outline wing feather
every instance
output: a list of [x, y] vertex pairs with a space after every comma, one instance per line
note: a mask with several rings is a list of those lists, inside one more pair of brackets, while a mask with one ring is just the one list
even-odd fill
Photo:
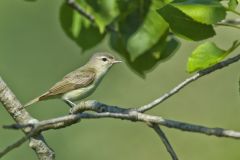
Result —
[[95, 80], [95, 75], [96, 77], [95, 71], [92, 69], [85, 69], [83, 70], [77, 70], [73, 72], [70, 73], [64, 77], [61, 81], [57, 83], [51, 88], [50, 89], [45, 96], [52, 96], [62, 94], [70, 91], [76, 89], [84, 87], [90, 84]]

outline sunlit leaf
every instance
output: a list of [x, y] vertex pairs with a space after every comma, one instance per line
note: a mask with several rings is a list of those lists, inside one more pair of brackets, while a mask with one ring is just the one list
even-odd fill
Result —
[[219, 49], [221, 48], [217, 47], [215, 43], [211, 42], [207, 42], [198, 46], [192, 53], [193, 54], [189, 57], [187, 67], [187, 71], [190, 73], [204, 69], [209, 67], [219, 62], [224, 59], [227, 55], [237, 48], [240, 44], [238, 41], [235, 41], [231, 47], [227, 50]]
[[167, 4], [169, 5], [166, 5], [162, 8], [158, 10], [159, 14], [167, 21], [172, 31], [177, 35], [184, 38], [191, 40], [197, 41], [205, 39], [211, 37], [215, 35], [215, 31], [214, 31], [212, 26], [206, 24], [200, 23], [196, 21], [187, 15], [177, 8], [171, 5], [171, 4]]
[[229, 0], [228, 5], [231, 10], [235, 10], [239, 2], [238, 0]]
[[208, 24], [214, 24], [224, 19], [226, 15], [226, 10], [219, 1], [215, 0], [188, 0], [183, 2], [177, 3], [172, 3], [173, 6], [179, 9], [184, 13], [190, 17], [194, 20], [201, 23]]

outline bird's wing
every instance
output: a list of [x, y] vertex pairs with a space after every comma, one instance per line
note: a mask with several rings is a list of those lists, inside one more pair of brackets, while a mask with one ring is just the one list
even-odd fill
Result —
[[83, 70], [77, 70], [72, 72], [64, 77], [61, 81], [57, 83], [51, 88], [50, 89], [44, 96], [45, 97], [57, 95], [68, 92], [69, 91], [80, 88], [84, 87], [90, 84], [95, 80], [95, 75], [96, 77], [95, 71], [92, 69], [85, 69]]

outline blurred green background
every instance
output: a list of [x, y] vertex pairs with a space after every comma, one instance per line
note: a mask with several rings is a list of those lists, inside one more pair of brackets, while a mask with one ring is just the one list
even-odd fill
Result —
[[[59, 8], [64, 1], [53, 1], [45, 0], [33, 2], [0, 0], [0, 74], [23, 104], [42, 93], [69, 72], [85, 63], [94, 51], [107, 51], [114, 52], [104, 43], [83, 54], [78, 46], [68, 38], [62, 30], [59, 21]], [[171, 159], [158, 136], [144, 124], [110, 119], [84, 120], [77, 124], [63, 129], [43, 132], [48, 143], [55, 151], [57, 160], [71, 159], [108, 160], [136, 159], [140, 160], [153, 159]], [[218, 71], [195, 82], [170, 99], [148, 113], [171, 119], [206, 125], [212, 127], [219, 127], [240, 130], [240, 101], [238, 89], [239, 72], [240, 62], [225, 69]], [[160, 64], [143, 79], [133, 72], [124, 64], [114, 66], [93, 95], [88, 98], [109, 104], [130, 107], [135, 107], [143, 105], [157, 98], [189, 76], [185, 71], [187, 58], [191, 52], [198, 43], [181, 40], [181, 47], [170, 60]], [[240, 141], [226, 138], [220, 138], [170, 129], [163, 127], [166, 133], [180, 159], [189, 160], [215, 159], [223, 160], [227, 159], [240, 160]], [[28, 109], [31, 114], [40, 120], [56, 117], [68, 114], [68, 107], [58, 99], [37, 103]], [[217, 27], [217, 36], [211, 39], [216, 42], [221, 48], [228, 48], [234, 39], [239, 39], [240, 35], [239, 30], [223, 27]], [[32, 160], [36, 159], [35, 153], [28, 147], [28, 143], [25, 144], [6, 155], [3, 160], [26, 159]], [[0, 128], [0, 150], [24, 135], [21, 131], [13, 131]], [[0, 125], [15, 123], [0, 104]]]

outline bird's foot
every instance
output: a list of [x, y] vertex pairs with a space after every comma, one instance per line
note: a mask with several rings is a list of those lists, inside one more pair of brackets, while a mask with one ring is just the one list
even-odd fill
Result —
[[64, 99], [64, 101], [67, 105], [68, 104], [69, 107], [72, 108], [76, 106], [77, 105], [73, 102], [67, 99]]
[[74, 112], [73, 108], [71, 108], [70, 107], [69, 112], [70, 115], [74, 114]]

